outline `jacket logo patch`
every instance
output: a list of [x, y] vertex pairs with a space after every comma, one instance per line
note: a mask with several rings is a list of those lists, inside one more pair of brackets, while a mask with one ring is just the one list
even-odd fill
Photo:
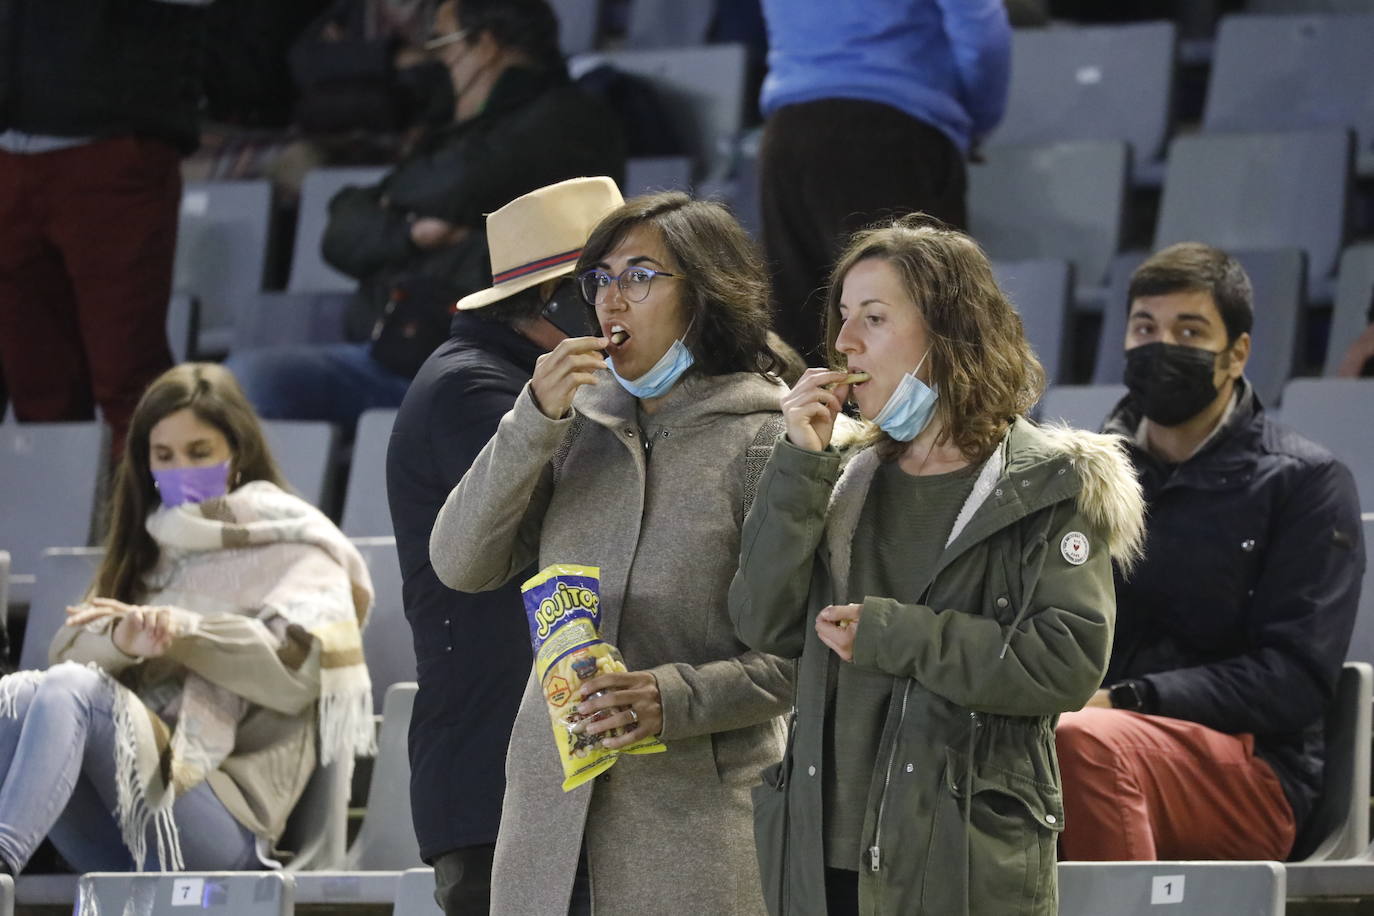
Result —
[[1070, 564], [1078, 566], [1086, 562], [1090, 554], [1090, 547], [1088, 539], [1083, 533], [1076, 531], [1071, 531], [1062, 538], [1060, 546], [1062, 556]]

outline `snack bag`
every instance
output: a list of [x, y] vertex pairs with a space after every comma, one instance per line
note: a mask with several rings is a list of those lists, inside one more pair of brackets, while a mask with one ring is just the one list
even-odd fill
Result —
[[601, 745], [602, 739], [623, 734], [623, 729], [614, 729], [598, 735], [573, 732], [574, 725], [610, 714], [606, 709], [587, 717], [577, 712], [581, 684], [602, 674], [627, 671], [618, 649], [599, 638], [599, 567], [553, 564], [523, 583], [522, 590], [535, 657], [534, 666], [546, 701], [564, 773], [563, 790], [568, 792], [612, 766], [622, 754], [660, 753], [667, 749], [658, 738], [650, 737], [623, 748], [609, 749]]

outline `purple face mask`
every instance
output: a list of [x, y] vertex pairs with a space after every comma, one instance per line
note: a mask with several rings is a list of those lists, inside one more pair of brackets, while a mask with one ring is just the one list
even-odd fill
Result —
[[208, 466], [173, 468], [151, 471], [163, 504], [169, 508], [185, 503], [197, 503], [209, 499], [224, 496], [228, 489], [229, 461]]

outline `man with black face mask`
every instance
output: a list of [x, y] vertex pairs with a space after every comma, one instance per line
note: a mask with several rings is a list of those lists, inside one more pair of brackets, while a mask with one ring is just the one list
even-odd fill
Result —
[[1117, 575], [1117, 622], [1113, 651], [1103, 686], [1084, 710], [1062, 716], [1056, 734], [1063, 779], [1066, 830], [1060, 839], [1063, 860], [1286, 859], [1312, 842], [1302, 831], [1321, 787], [1324, 757], [1323, 715], [1334, 692], [1354, 621], [1365, 559], [1356, 486], [1348, 470], [1325, 449], [1268, 418], [1243, 373], [1251, 348], [1252, 303], [1250, 281], [1234, 258], [1210, 246], [1186, 242], [1162, 250], [1137, 269], [1130, 284], [1125, 380], [1129, 393], [1109, 417], [1105, 428], [1126, 438], [1148, 502], [1145, 557], [1128, 580]]

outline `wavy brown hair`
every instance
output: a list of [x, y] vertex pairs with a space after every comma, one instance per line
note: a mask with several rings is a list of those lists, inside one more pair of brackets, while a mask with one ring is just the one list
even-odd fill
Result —
[[[936, 412], [943, 425], [942, 440], [952, 442], [970, 462], [980, 462], [992, 453], [1013, 418], [1026, 412], [1039, 398], [1045, 387], [1045, 373], [1025, 338], [1021, 318], [997, 284], [985, 253], [971, 238], [919, 212], [856, 232], [838, 259], [830, 279], [826, 305], [828, 353], [832, 366], [843, 367], [846, 358], [835, 347], [841, 324], [839, 308], [844, 278], [858, 262], [872, 258], [884, 259], [897, 271], [907, 292], [922, 314], [931, 343], [931, 384], [940, 386]], [[874, 439], [884, 460], [894, 460], [906, 445], [878, 432]]]
[[[756, 245], [726, 207], [714, 201], [697, 200], [682, 192], [670, 191], [632, 198], [603, 218], [590, 235], [574, 270], [576, 276], [603, 261], [633, 228], [646, 223], [658, 230], [666, 248], [683, 271], [684, 299], [692, 325], [684, 342], [694, 356], [693, 370], [709, 376], [736, 372], [781, 373], [785, 364], [767, 343], [772, 318], [769, 309], [770, 281]], [[592, 327], [599, 326], [594, 306], [588, 306]]]
[[150, 433], [166, 416], [189, 408], [200, 421], [216, 428], [225, 436], [231, 450], [230, 489], [252, 481], [265, 480], [286, 489], [282, 475], [266, 443], [259, 419], [230, 371], [214, 363], [185, 363], [171, 368], [151, 383], [134, 410], [128, 429], [125, 455], [116, 473], [105, 552], [90, 593], [132, 603], [142, 599], [144, 578], [158, 560], [158, 547], [146, 530], [147, 515], [161, 504], [150, 468]]

